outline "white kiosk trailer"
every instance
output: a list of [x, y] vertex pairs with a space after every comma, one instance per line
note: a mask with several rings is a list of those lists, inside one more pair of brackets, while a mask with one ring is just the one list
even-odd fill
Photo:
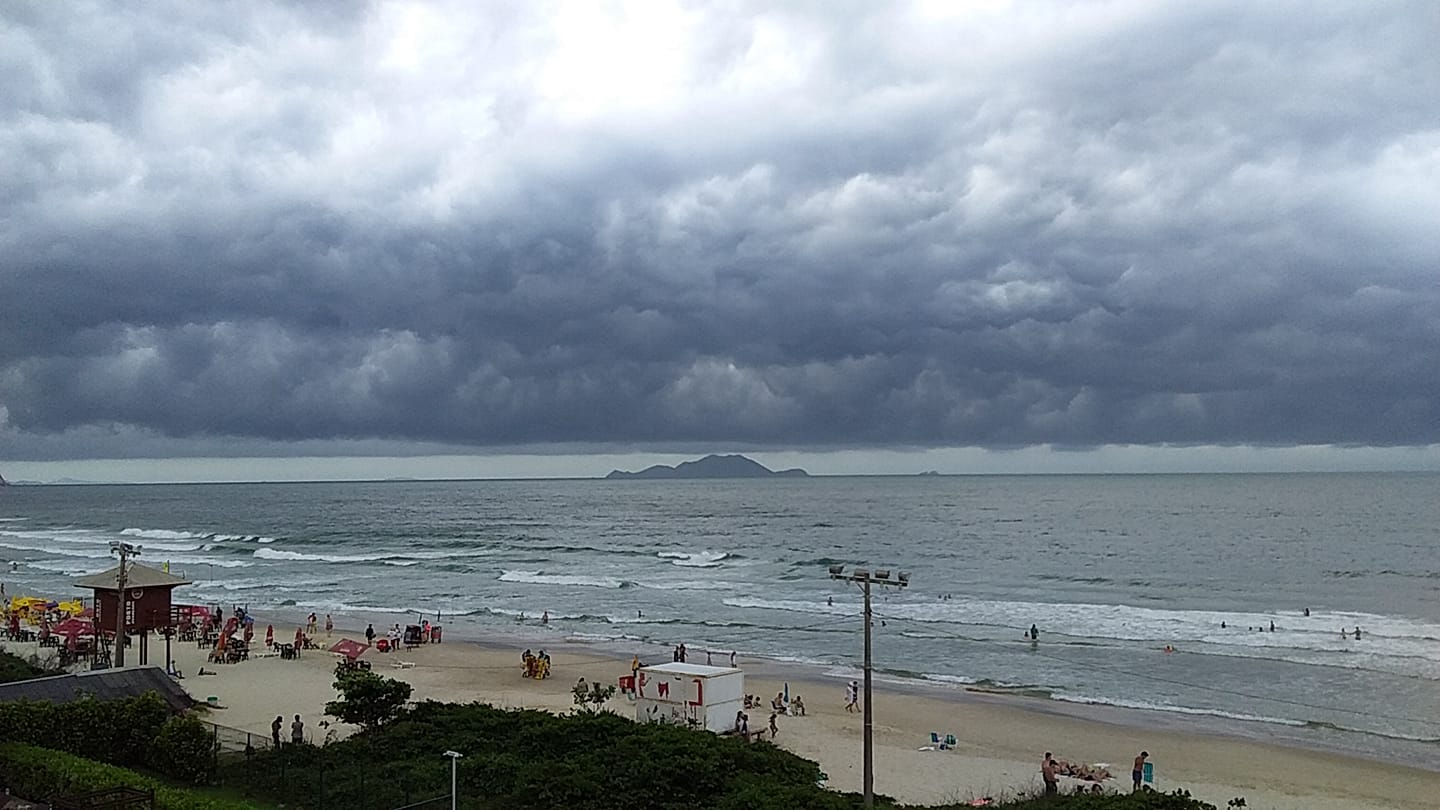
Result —
[[733, 730], [736, 713], [742, 711], [744, 695], [744, 675], [741, 669], [675, 662], [643, 667], [638, 670], [636, 687], [637, 705], [637, 720], [644, 722], [660, 722], [706, 729], [719, 733]]

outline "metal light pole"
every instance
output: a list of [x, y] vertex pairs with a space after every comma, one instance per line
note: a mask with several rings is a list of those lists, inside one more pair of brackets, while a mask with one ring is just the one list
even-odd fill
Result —
[[458, 752], [451, 750], [447, 750], [443, 755], [451, 758], [452, 765], [451, 772], [451, 810], [457, 810], [457, 769], [458, 761], [463, 755]]
[[125, 606], [125, 592], [127, 581], [127, 561], [130, 556], [139, 556], [141, 547], [114, 540], [110, 545], [111, 551], [119, 555], [119, 564], [117, 576], [117, 610], [115, 648], [113, 658], [113, 667], [118, 669], [124, 666], [124, 643], [126, 635]]
[[833, 565], [828, 569], [831, 579], [850, 581], [860, 585], [864, 600], [863, 618], [864, 622], [864, 657], [863, 752], [863, 792], [864, 806], [869, 809], [874, 805], [873, 776], [872, 658], [871, 649], [872, 631], [871, 584], [888, 585], [903, 588], [909, 585], [909, 573], [900, 571], [892, 581], [889, 569], [877, 569], [872, 572], [865, 569], [857, 569], [849, 574], [844, 573], [844, 565]]

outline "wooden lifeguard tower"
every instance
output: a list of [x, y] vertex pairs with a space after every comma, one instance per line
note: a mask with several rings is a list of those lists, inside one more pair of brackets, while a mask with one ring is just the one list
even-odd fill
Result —
[[125, 635], [139, 633], [139, 664], [148, 664], [148, 636], [151, 631], [157, 631], [168, 638], [173, 629], [172, 592], [175, 587], [190, 584], [189, 580], [134, 562], [129, 562], [98, 574], [77, 579], [76, 586], [94, 590], [95, 623], [102, 633], [114, 633], [118, 624], [121, 595], [118, 588], [122, 565], [125, 573], [123, 598]]

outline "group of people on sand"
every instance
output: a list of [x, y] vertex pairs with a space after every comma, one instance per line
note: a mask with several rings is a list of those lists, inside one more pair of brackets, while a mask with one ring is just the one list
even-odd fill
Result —
[[[304, 725], [300, 714], [296, 714], [290, 728], [290, 740], [292, 745], [298, 746], [305, 744]], [[284, 722], [283, 716], [277, 715], [271, 725], [272, 739], [274, 747], [278, 749], [282, 746], [282, 739], [281, 734]]]
[[523, 677], [539, 680], [550, 677], [551, 661], [550, 656], [542, 649], [536, 654], [532, 654], [531, 650], [527, 648], [522, 655]]
[[[749, 716], [745, 711], [739, 710], [736, 715], [734, 733], [740, 736], [746, 741], [759, 741], [763, 736], [763, 730], [751, 731], [748, 724]], [[772, 711], [769, 716], [768, 728], [772, 740], [778, 733], [778, 725], [777, 720], [778, 712]]]
[[[1091, 783], [1088, 792], [1098, 794], [1104, 792], [1102, 782], [1113, 777], [1107, 767], [1079, 763], [1074, 763], [1067, 760], [1054, 758], [1052, 753], [1047, 751], [1042, 759], [1041, 772], [1045, 796], [1058, 795], [1059, 777], [1064, 776]], [[1149, 755], [1147, 751], [1142, 751], [1133, 760], [1132, 775], [1132, 791], [1138, 791], [1142, 788], [1145, 766]], [[1084, 783], [1076, 786], [1075, 793], [1080, 794], [1087, 792]]]
[[[784, 692], [777, 692], [775, 698], [770, 701], [770, 710], [776, 715], [806, 716], [806, 708], [802, 698], [799, 694], [787, 698]], [[763, 709], [763, 702], [761, 696], [746, 694], [743, 699], [744, 709]]]

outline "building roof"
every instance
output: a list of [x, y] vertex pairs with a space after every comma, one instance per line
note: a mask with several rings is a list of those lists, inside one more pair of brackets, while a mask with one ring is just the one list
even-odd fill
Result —
[[712, 666], [697, 664], [675, 662], [640, 667], [643, 671], [702, 677], [712, 677], [730, 674], [739, 674], [743, 672], [740, 668]]
[[[127, 564], [126, 588], [140, 589], [151, 587], [167, 587], [191, 584], [189, 580], [134, 562]], [[79, 578], [75, 581], [78, 587], [99, 590], [116, 590], [119, 565], [101, 573]]]
[[0, 685], [0, 703], [19, 700], [47, 701], [57, 703], [71, 702], [92, 694], [97, 700], [113, 700], [137, 697], [154, 690], [178, 713], [191, 708], [197, 702], [159, 667], [143, 667], [102, 670], [39, 678]]

